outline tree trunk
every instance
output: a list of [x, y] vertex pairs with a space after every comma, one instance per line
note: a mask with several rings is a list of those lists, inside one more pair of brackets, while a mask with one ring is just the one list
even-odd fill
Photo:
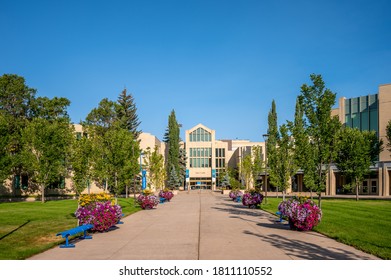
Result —
[[285, 201], [285, 190], [282, 191], [283, 201]]
[[359, 199], [359, 183], [357, 179], [356, 181], [356, 201], [360, 200]]
[[313, 193], [311, 188], [310, 190], [310, 197], [312, 201], [313, 199]]
[[322, 200], [321, 193], [322, 192], [319, 192], [318, 195], [318, 206], [321, 210], [321, 200], [322, 202], [321, 198]]
[[117, 176], [117, 172], [115, 172], [115, 204], [118, 205], [118, 185]]
[[44, 191], [45, 193], [45, 188], [43, 184], [41, 186], [41, 202], [44, 203], [45, 203], [45, 194]]

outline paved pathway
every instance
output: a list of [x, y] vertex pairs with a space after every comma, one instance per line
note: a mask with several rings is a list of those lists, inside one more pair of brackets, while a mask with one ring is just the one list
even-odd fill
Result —
[[106, 260], [110, 259], [133, 260], [156, 260], [161, 259], [176, 260], [221, 260], [225, 259], [240, 260], [251, 259], [255, 260], [318, 259], [324, 260], [333, 259], [377, 259], [377, 258], [314, 232], [303, 232], [291, 231], [288, 226], [276, 222], [277, 217], [258, 209], [249, 209], [240, 204], [231, 201], [228, 197], [215, 192], [197, 190], [189, 193], [182, 192], [175, 196], [171, 202], [159, 205], [157, 209], [140, 211], [123, 219], [124, 224], [119, 224], [117, 228], [105, 233], [95, 233], [92, 240], [86, 240], [76, 241], [76, 247], [71, 249], [61, 249], [57, 247], [32, 257], [31, 259], [52, 260]]

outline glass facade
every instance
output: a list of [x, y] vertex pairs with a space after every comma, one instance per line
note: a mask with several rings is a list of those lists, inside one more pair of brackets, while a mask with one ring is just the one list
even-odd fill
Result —
[[365, 130], [376, 131], [377, 135], [379, 135], [379, 131], [378, 103], [378, 94], [373, 94], [375, 95], [371, 95], [347, 99], [345, 101], [345, 125], [349, 127], [356, 128], [360, 129], [361, 131]]
[[210, 148], [190, 148], [189, 155], [189, 159], [190, 167], [193, 168], [208, 168], [212, 167], [211, 161], [212, 153], [212, 149]]
[[189, 141], [192, 142], [211, 142], [211, 133], [202, 128], [197, 128], [197, 129], [189, 134]]

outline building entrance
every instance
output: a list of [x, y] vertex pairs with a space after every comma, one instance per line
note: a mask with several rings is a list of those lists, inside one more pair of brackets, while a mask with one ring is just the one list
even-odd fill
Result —
[[211, 189], [212, 183], [212, 181], [210, 177], [202, 177], [200, 178], [190, 178], [190, 189]]

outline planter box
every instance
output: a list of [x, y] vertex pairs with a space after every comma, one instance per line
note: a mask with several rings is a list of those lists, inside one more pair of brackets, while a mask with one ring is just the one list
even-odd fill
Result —
[[228, 195], [229, 194], [231, 190], [223, 190], [220, 192], [224, 195]]

